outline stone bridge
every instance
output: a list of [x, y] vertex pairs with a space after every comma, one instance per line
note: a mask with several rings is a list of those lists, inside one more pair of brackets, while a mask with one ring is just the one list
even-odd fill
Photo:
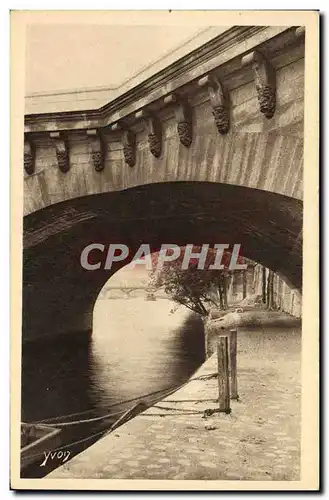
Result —
[[99, 295], [99, 298], [109, 299], [110, 298], [130, 298], [144, 296], [149, 292], [148, 288], [145, 286], [113, 286], [109, 285], [104, 287]]
[[134, 252], [142, 242], [148, 242], [155, 251], [163, 243], [240, 243], [245, 256], [281, 274], [292, 287], [302, 289], [302, 233], [304, 74], [304, 32], [302, 27], [239, 26], [228, 29], [165, 68], [137, 83], [100, 107], [87, 109], [88, 101], [79, 100], [79, 93], [73, 94], [60, 111], [58, 101], [52, 110], [41, 114], [36, 97], [27, 101], [28, 109], [25, 119], [24, 166], [24, 250], [23, 339], [29, 339], [69, 332], [91, 330], [94, 302], [107, 279], [130, 259], [109, 270], [86, 271], [80, 264], [81, 251], [90, 243], [124, 243]]

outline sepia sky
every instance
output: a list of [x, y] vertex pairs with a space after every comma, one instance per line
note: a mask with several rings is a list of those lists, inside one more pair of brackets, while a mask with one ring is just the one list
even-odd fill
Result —
[[69, 90], [102, 86], [118, 86], [126, 80], [150, 64], [158, 60], [162, 56], [171, 52], [205, 29], [199, 26], [126, 26], [110, 25], [35, 24], [27, 26], [26, 47], [26, 94], [43, 91]]

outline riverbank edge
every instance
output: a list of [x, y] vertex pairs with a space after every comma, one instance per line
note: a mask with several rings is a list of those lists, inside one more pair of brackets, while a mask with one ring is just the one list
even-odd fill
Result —
[[[143, 419], [145, 415], [153, 411], [157, 405], [165, 402], [174, 395], [178, 400], [181, 393], [186, 392], [187, 387], [199, 377], [206, 377], [213, 374], [213, 366], [216, 355], [215, 353], [205, 359], [204, 361], [190, 377], [188, 380], [175, 390], [164, 398], [160, 399], [145, 410], [132, 418], [114, 431], [102, 437], [95, 443], [74, 457], [66, 464], [62, 465], [43, 478], [44, 479], [63, 478], [67, 477], [67, 472], [76, 469], [80, 467], [84, 468], [86, 461], [90, 462], [89, 458], [88, 458], [93, 449], [98, 448], [102, 444], [107, 448], [111, 448], [111, 441], [115, 442], [119, 434], [117, 433], [123, 433], [127, 435], [131, 435], [130, 430], [131, 425]], [[154, 417], [156, 421], [160, 421], [162, 417], [158, 416]], [[216, 400], [217, 394], [214, 394], [214, 401]], [[70, 477], [75, 477], [74, 475]]]
[[[205, 341], [210, 332], [208, 355], [204, 361], [183, 385], [179, 387], [164, 398], [160, 399], [145, 410], [112, 432], [104, 436], [91, 446], [70, 460], [47, 475], [44, 479], [79, 478], [100, 478], [109, 472], [110, 464], [105, 465], [103, 461], [108, 450], [114, 449], [116, 459], [121, 456], [125, 463], [125, 455], [131, 444], [131, 440], [143, 441], [148, 432], [148, 426], [145, 426], [145, 420], [150, 420], [153, 426], [161, 425], [167, 411], [158, 409], [163, 405], [168, 405], [169, 401], [173, 410], [181, 409], [181, 405], [172, 406], [175, 401], [190, 399], [190, 395], [195, 395], [202, 386], [203, 395], [208, 402], [205, 410], [199, 411], [200, 417], [204, 417], [204, 412], [216, 410], [218, 406], [217, 400], [218, 396], [217, 387], [217, 355], [213, 347], [219, 333], [223, 333], [223, 328], [213, 325], [214, 321], [209, 319], [205, 324]], [[122, 477], [129, 477], [132, 461], [127, 461], [127, 475], [125, 475], [125, 469], [121, 469]], [[278, 312], [278, 317], [287, 318], [287, 323], [292, 317], [286, 313]], [[189, 422], [180, 421], [181, 427], [185, 430], [189, 428]], [[237, 401], [231, 401], [232, 410], [235, 411], [235, 406], [241, 404]], [[118, 438], [120, 438], [121, 445], [120, 450], [117, 450]], [[202, 422], [207, 423], [207, 418]], [[203, 382], [209, 378], [209, 382]], [[292, 326], [289, 324], [288, 329]]]

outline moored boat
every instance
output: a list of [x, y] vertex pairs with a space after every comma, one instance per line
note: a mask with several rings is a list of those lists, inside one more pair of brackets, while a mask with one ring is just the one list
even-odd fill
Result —
[[40, 460], [44, 457], [44, 452], [52, 451], [61, 446], [61, 429], [40, 424], [31, 424], [21, 423], [21, 470], [34, 463]]

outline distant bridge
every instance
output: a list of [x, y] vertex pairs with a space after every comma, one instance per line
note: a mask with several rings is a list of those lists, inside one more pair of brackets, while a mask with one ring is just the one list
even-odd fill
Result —
[[143, 297], [150, 293], [154, 294], [158, 298], [167, 298], [167, 295], [161, 290], [155, 291], [145, 286], [105, 286], [101, 291], [98, 298], [100, 299], [125, 298]]

